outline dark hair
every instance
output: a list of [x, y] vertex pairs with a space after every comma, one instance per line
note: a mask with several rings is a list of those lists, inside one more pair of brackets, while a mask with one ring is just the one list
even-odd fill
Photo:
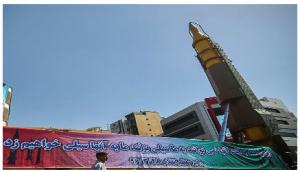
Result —
[[106, 156], [108, 154], [105, 152], [97, 152], [96, 155], [96, 157], [101, 156]]

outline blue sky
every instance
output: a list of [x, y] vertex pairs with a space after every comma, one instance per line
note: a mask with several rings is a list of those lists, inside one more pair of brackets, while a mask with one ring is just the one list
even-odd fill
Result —
[[100, 126], [104, 128], [111, 123], [134, 111], [144, 110], [159, 111], [165, 118], [194, 103], [215, 95], [203, 70], [195, 57], [195, 53], [192, 47], [192, 40], [188, 32], [188, 22], [193, 21], [198, 22], [213, 39], [221, 45], [238, 70], [250, 86], [258, 98], [271, 97], [281, 99], [294, 114], [296, 114], [296, 77], [297, 9], [296, 5], [4, 5], [4, 55], [3, 60], [4, 82], [12, 86], [14, 90], [12, 101], [9, 126], [48, 127], [83, 129], [95, 126]]

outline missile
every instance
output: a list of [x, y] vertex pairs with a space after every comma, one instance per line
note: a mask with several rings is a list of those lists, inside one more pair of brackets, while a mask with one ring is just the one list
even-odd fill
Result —
[[271, 135], [266, 127], [263, 119], [259, 113], [255, 111], [255, 107], [251, 100], [255, 100], [256, 104], [260, 104], [250, 88], [237, 71], [226, 56], [219, 45], [211, 39], [209, 35], [205, 33], [201, 26], [195, 23], [189, 22], [189, 31], [193, 41], [192, 45], [198, 55], [196, 56], [200, 62], [217, 97], [218, 101], [224, 109], [229, 104], [229, 109], [228, 126], [232, 134], [234, 134], [242, 131], [253, 141], [263, 140]]

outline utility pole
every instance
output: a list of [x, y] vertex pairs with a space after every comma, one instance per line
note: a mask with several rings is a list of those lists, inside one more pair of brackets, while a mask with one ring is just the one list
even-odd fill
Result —
[[221, 129], [220, 131], [218, 140], [221, 141], [225, 141], [225, 139], [227, 128], [227, 123], [229, 112], [229, 104], [227, 104], [226, 107], [225, 111], [224, 118]]

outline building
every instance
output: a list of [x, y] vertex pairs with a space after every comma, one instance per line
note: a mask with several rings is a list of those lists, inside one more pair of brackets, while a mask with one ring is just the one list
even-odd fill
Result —
[[112, 133], [123, 134], [130, 134], [128, 130], [129, 130], [126, 124], [128, 123], [127, 120], [121, 120], [123, 119], [119, 120], [111, 124], [110, 125], [110, 129]]
[[105, 130], [100, 127], [92, 127], [85, 130], [85, 131], [93, 133], [100, 133], [111, 134], [111, 131], [109, 130]]
[[163, 132], [162, 127], [160, 122], [161, 120], [160, 114], [158, 112], [148, 111], [141, 111], [139, 112], [133, 112], [125, 116], [127, 120], [119, 120], [115, 122], [110, 125], [111, 131], [112, 133], [125, 134], [141, 135], [146, 136], [158, 136], [162, 134]]
[[259, 100], [261, 104], [262, 104], [265, 109], [267, 108], [276, 109], [282, 109], [284, 111], [289, 112], [289, 111], [287, 107], [280, 99], [265, 97], [264, 97]]
[[[216, 117], [212, 118], [212, 116], [209, 112], [208, 109], [220, 108], [220, 106], [213, 108], [208, 107], [205, 102], [199, 102], [187, 107], [180, 111], [162, 120], [161, 123], [164, 132], [164, 136], [169, 137], [187, 138], [192, 139], [190, 138], [209, 140], [218, 140], [218, 127], [216, 127], [217, 122], [219, 124]], [[224, 113], [223, 111], [218, 112], [216, 111], [217, 114]]]
[[267, 111], [271, 112], [275, 119], [278, 124], [278, 131], [281, 136], [286, 143], [292, 150], [296, 151], [297, 147], [297, 119], [293, 113], [288, 110], [288, 109], [280, 99], [271, 98], [263, 97], [260, 101], [260, 102]]

